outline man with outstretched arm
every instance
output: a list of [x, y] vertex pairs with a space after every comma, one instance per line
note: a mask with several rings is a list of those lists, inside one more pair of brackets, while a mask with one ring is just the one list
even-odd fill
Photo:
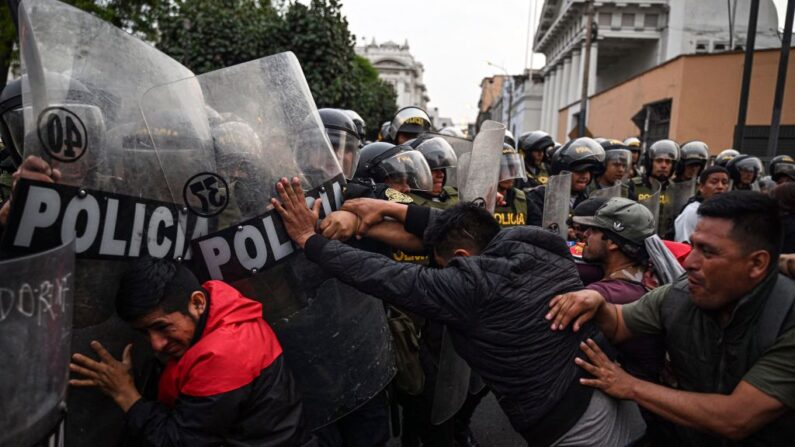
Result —
[[631, 376], [610, 360], [590, 340], [583, 349], [590, 361], [576, 360], [577, 364], [595, 376], [580, 381], [619, 399], [630, 399], [677, 425], [669, 442], [680, 445], [794, 445], [795, 434], [795, 284], [792, 280], [777, 273], [781, 232], [776, 203], [765, 195], [748, 190], [719, 195], [702, 203], [698, 210], [699, 220], [691, 239], [694, 248], [684, 263], [688, 274], [671, 284], [656, 289], [637, 301], [623, 306], [607, 303], [597, 291], [589, 290], [565, 294], [554, 298], [548, 315], [553, 331], [564, 331], [571, 323], [575, 333], [592, 319], [615, 344], [635, 336], [646, 335], [664, 335], [675, 386], [668, 387], [647, 382]]
[[[501, 231], [490, 212], [473, 204], [459, 204], [428, 219], [428, 208], [388, 205], [383, 207], [403, 207], [402, 211], [387, 209], [383, 214], [401, 218], [405, 212], [405, 228], [417, 233], [415, 214], [423, 213], [431, 223], [424, 233], [439, 268], [397, 262], [381, 255], [365, 252], [316, 234], [318, 204], [313, 211], [307, 209], [298, 178], [289, 183], [285, 178], [276, 186], [282, 201], [272, 201], [289, 235], [305, 252], [306, 257], [321, 266], [325, 272], [364, 292], [446, 325], [457, 353], [479, 374], [493, 391], [516, 431], [535, 445], [625, 445], [640, 437], [645, 427], [635, 404], [616, 400], [579, 384], [582, 373], [573, 362], [585, 338], [599, 336], [594, 324], [586, 324], [580, 333], [548, 331], [545, 305], [553, 295], [582, 288], [567, 246], [562, 239], [539, 228], [521, 226]], [[360, 225], [370, 226], [379, 219], [370, 212]]]

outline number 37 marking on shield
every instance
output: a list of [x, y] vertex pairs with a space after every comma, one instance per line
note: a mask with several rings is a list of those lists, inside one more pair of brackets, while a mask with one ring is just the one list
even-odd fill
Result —
[[74, 162], [83, 156], [88, 149], [88, 137], [86, 128], [83, 122], [74, 112], [62, 107], [48, 107], [39, 115], [38, 124], [38, 134], [39, 140], [44, 148], [52, 158], [64, 162]]
[[223, 211], [227, 207], [229, 194], [228, 185], [224, 179], [218, 175], [213, 173], [205, 172], [193, 176], [186, 183], [183, 189], [183, 196], [184, 202], [193, 213], [200, 216], [207, 217], [215, 216]]

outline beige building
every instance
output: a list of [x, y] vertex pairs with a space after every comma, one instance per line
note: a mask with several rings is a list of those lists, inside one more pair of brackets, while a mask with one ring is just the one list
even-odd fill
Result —
[[[589, 98], [588, 129], [593, 136], [623, 139], [630, 136], [647, 137], [647, 141], [669, 138], [679, 142], [695, 139], [706, 141], [713, 154], [732, 146], [738, 111], [742, 77], [744, 52], [737, 51], [711, 54], [683, 55], [639, 74]], [[750, 92], [744, 152], [760, 156], [765, 156], [780, 53], [780, 48], [755, 51]], [[790, 51], [779, 141], [779, 153], [795, 154], [795, 50]], [[556, 140], [563, 142], [576, 127], [576, 113], [580, 104], [572, 102], [560, 109], [557, 114]]]
[[356, 53], [368, 59], [379, 73], [379, 77], [393, 86], [397, 95], [396, 102], [399, 108], [410, 106], [416, 106], [426, 110], [429, 99], [426, 87], [423, 80], [424, 66], [413, 58], [407, 41], [401, 45], [391, 41], [384, 42], [379, 44], [373, 39], [370, 43], [355, 48]]

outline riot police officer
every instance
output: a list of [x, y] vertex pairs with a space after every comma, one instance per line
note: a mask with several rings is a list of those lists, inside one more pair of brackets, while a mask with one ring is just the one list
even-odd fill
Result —
[[645, 170], [646, 174], [632, 179], [638, 199], [642, 203], [646, 204], [658, 218], [658, 234], [662, 237], [673, 228], [673, 221], [678, 210], [674, 210], [672, 205], [673, 201], [668, 189], [675, 165], [680, 158], [680, 147], [675, 141], [664, 139], [656, 142], [650, 146], [645, 158]]
[[[588, 198], [587, 188], [592, 178], [600, 173], [605, 159], [605, 152], [601, 145], [587, 136], [568, 142], [555, 152], [552, 158], [550, 170], [550, 175], [558, 175], [565, 171], [571, 172], [571, 197], [570, 210]], [[528, 192], [528, 224], [532, 225], [541, 226], [544, 212], [544, 200], [546, 192], [546, 186], [540, 186]]]
[[352, 110], [344, 110], [344, 112], [353, 122], [356, 128], [357, 134], [362, 146], [365, 144], [366, 138], [366, 124], [364, 120], [356, 111]]
[[389, 132], [390, 141], [400, 145], [422, 134], [431, 130], [431, 121], [429, 116], [426, 111], [418, 107], [413, 106], [409, 106], [398, 111], [394, 117], [390, 125]]
[[602, 191], [602, 193], [596, 193], [597, 196], [610, 197], [627, 197], [635, 201], [635, 196], [634, 185], [630, 182], [626, 182], [629, 178], [632, 167], [632, 153], [624, 143], [618, 140], [606, 139], [597, 139], [605, 151], [605, 158], [603, 168], [600, 174], [594, 178], [589, 188], [589, 193], [596, 191]]
[[520, 154], [524, 159], [526, 175], [526, 179], [516, 181], [516, 186], [525, 190], [546, 184], [549, 176], [547, 151], [555, 146], [555, 142], [548, 133], [539, 130], [520, 134], [518, 142], [518, 150]]
[[503, 149], [500, 168], [500, 174], [498, 188], [499, 192], [503, 195], [504, 201], [495, 208], [494, 215], [501, 228], [505, 228], [527, 224], [527, 216], [528, 210], [526, 194], [520, 189], [514, 186], [516, 181], [526, 178], [524, 167], [524, 162], [518, 152], [512, 147], [505, 142]]
[[359, 126], [350, 117], [349, 112], [338, 109], [324, 108], [318, 111], [324, 126], [333, 150], [341, 166], [346, 179], [351, 179], [358, 163], [359, 150], [362, 145], [361, 135], [363, 123], [363, 120]]
[[732, 190], [758, 190], [759, 186], [756, 181], [764, 174], [764, 170], [763, 165], [760, 159], [746, 154], [740, 154], [732, 159], [727, 163], [726, 167], [730, 174], [733, 185]]
[[709, 158], [709, 149], [706, 143], [696, 140], [684, 143], [681, 147], [681, 157], [676, 166], [675, 179], [676, 182], [689, 181], [698, 178], [700, 174], [705, 168]]
[[428, 191], [432, 189], [433, 185], [432, 175], [429, 167], [423, 156], [409, 146], [397, 146], [391, 143], [383, 142], [375, 142], [367, 145], [362, 148], [359, 155], [359, 161], [353, 177], [354, 182], [365, 185], [371, 185], [374, 189], [374, 197], [405, 203], [412, 203], [411, 198], [406, 194], [412, 191]]
[[632, 171], [630, 174], [630, 178], [635, 177], [641, 175], [640, 170], [641, 170], [640, 161], [643, 152], [642, 143], [637, 137], [630, 137], [625, 139], [623, 143], [632, 153]]
[[769, 167], [769, 173], [773, 181], [774, 181], [778, 184], [789, 182], [795, 182], [795, 159], [788, 155], [779, 155], [770, 160]]
[[714, 161], [714, 165], [722, 166], [722, 167], [726, 168], [729, 161], [734, 158], [741, 154], [737, 150], [729, 148], [720, 152], [716, 157]]

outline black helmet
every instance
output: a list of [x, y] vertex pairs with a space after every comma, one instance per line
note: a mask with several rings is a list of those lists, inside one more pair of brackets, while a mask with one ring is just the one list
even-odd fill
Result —
[[583, 137], [568, 142], [555, 152], [552, 158], [550, 170], [550, 175], [557, 175], [564, 171], [576, 171], [589, 170], [596, 175], [600, 174], [605, 158], [605, 152], [601, 145], [592, 139], [587, 137]]
[[545, 151], [546, 156], [546, 160], [551, 160], [554, 155], [562, 146], [562, 144], [557, 142], [553, 142], [555, 143], [551, 146], [548, 146]]
[[461, 138], [466, 138], [464, 132], [460, 129], [456, 127], [452, 126], [448, 126], [443, 128], [438, 132], [439, 134]]
[[399, 133], [409, 134], [415, 136], [427, 132], [431, 130], [431, 120], [427, 113], [419, 107], [410, 106], [402, 109], [397, 112], [392, 121], [389, 130], [389, 136], [392, 142], [396, 142]]
[[605, 151], [619, 149], [629, 150], [629, 147], [625, 145], [622, 141], [613, 139], [601, 138], [594, 139], [602, 146]]
[[530, 152], [537, 151], [545, 151], [556, 144], [549, 134], [543, 131], [537, 130], [538, 131], [526, 132], [520, 135], [518, 141], [518, 149], [526, 158]]
[[681, 147], [681, 157], [679, 162], [676, 167], [676, 172], [677, 176], [681, 176], [683, 174], [685, 166], [694, 165], [700, 165], [702, 169], [706, 166], [709, 158], [709, 149], [707, 144], [701, 141], [695, 140], [684, 143]]
[[21, 164], [23, 151], [24, 137], [24, 121], [22, 109], [21, 79], [16, 79], [8, 82], [0, 95], [0, 136], [13, 162], [18, 166]]
[[663, 139], [655, 142], [648, 149], [645, 159], [645, 166], [646, 174], [650, 176], [653, 170], [653, 161], [662, 158], [668, 159], [672, 161], [672, 173], [680, 157], [681, 151], [679, 146], [675, 141], [668, 139]]
[[457, 163], [457, 157], [451, 145], [443, 138], [429, 134], [425, 134], [415, 139], [408, 141], [406, 144], [421, 153], [425, 158], [431, 170], [451, 168], [455, 167]]
[[500, 170], [499, 181], [515, 179], [526, 179], [527, 176], [525, 171], [524, 162], [518, 151], [507, 143], [504, 143], [500, 165]]
[[793, 181], [795, 181], [795, 159], [788, 155], [780, 155], [771, 159], [768, 170], [773, 181], [777, 181], [784, 176], [788, 177]]
[[741, 183], [741, 171], [753, 172], [754, 176], [752, 182], [756, 181], [760, 176], [764, 175], [764, 170], [762, 162], [759, 158], [746, 154], [741, 154], [728, 161], [726, 168], [729, 171], [730, 177], [735, 184]]
[[415, 190], [430, 191], [433, 187], [433, 182], [429, 166], [423, 155], [419, 152], [406, 145], [396, 145], [385, 142], [375, 142], [364, 146], [360, 152], [359, 162], [356, 169], [354, 178], [365, 180], [371, 180], [377, 183], [389, 183], [396, 178], [400, 178], [407, 183], [410, 189]]
[[729, 161], [734, 158], [741, 154], [736, 150], [730, 148], [722, 151], [717, 155], [714, 164], [719, 166], [726, 167]]
[[344, 110], [345, 113], [350, 117], [354, 124], [356, 128], [359, 139], [363, 144], [366, 139], [366, 124], [362, 117], [354, 110]]
[[504, 140], [504, 144], [506, 144], [515, 149], [517, 148], [516, 141], [516, 139], [513, 134], [510, 130], [506, 129], [505, 131]]
[[381, 127], [377, 136], [377, 141], [390, 141], [390, 136], [389, 138], [391, 123], [392, 122], [386, 121], [382, 123]]
[[325, 108], [319, 110], [319, 113], [334, 152], [346, 178], [351, 179], [358, 162], [359, 150], [361, 146], [361, 142], [356, 125], [345, 111], [338, 109]]

